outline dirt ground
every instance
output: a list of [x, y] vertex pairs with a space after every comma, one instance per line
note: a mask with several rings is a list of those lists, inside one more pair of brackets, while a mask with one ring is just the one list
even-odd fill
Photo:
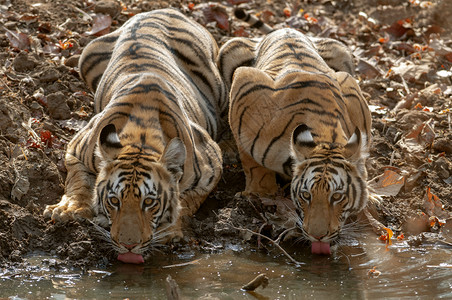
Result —
[[[375, 210], [380, 221], [397, 235], [404, 233], [405, 238], [418, 238], [421, 232], [429, 231], [438, 233], [438, 238], [443, 238], [441, 229], [449, 225], [447, 220], [452, 209], [452, 138], [451, 123], [452, 85], [452, 2], [448, 0], [427, 1], [409, 0], [287, 1], [237, 0], [203, 3], [199, 1], [148, 1], [128, 0], [113, 2], [75, 0], [68, 2], [64, 0], [3, 0], [0, 7], [0, 267], [19, 265], [27, 254], [40, 252], [60, 256], [66, 266], [85, 268], [105, 265], [115, 260], [115, 254], [99, 240], [89, 222], [73, 222], [66, 224], [53, 224], [41, 217], [46, 204], [57, 203], [64, 192], [65, 169], [63, 160], [65, 148], [72, 135], [85, 125], [93, 113], [93, 96], [77, 74], [77, 58], [84, 46], [98, 35], [114, 30], [135, 13], [170, 6], [178, 8], [210, 29], [220, 46], [232, 36], [257, 36], [261, 34], [233, 17], [233, 9], [238, 5], [256, 14], [276, 28], [290, 26], [312, 35], [339, 39], [350, 47], [355, 57], [357, 78], [372, 111], [373, 123], [371, 152], [367, 164], [371, 185], [381, 199]], [[206, 251], [217, 251], [229, 243], [256, 243], [256, 237], [239, 233], [225, 223], [232, 220], [234, 224], [275, 237], [281, 230], [284, 209], [271, 199], [254, 199], [250, 201], [234, 197], [244, 186], [244, 177], [239, 165], [231, 164], [225, 166], [223, 179], [193, 220], [184, 243], [168, 246], [169, 252], [191, 247]], [[282, 194], [279, 200], [288, 201]]]

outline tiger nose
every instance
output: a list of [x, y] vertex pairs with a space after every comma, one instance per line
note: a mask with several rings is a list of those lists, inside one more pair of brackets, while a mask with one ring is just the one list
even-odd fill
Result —
[[323, 238], [327, 236], [329, 234], [327, 233], [325, 234], [317, 236], [319, 235], [312, 235], [312, 237], [313, 237], [319, 241]]
[[126, 244], [122, 243], [120, 244], [129, 250], [133, 249], [134, 247], [138, 245], [138, 243], [132, 244]]

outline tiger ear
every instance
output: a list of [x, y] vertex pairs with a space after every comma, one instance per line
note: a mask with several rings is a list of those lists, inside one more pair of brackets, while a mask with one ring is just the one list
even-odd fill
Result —
[[168, 170], [171, 173], [179, 180], [182, 175], [183, 171], [183, 167], [185, 162], [186, 156], [186, 149], [184, 144], [180, 138], [173, 138], [168, 144], [165, 149], [160, 161]]
[[292, 151], [296, 158], [300, 160], [303, 160], [310, 156], [312, 152], [317, 145], [314, 141], [313, 137], [311, 133], [311, 128], [304, 124], [300, 124], [293, 130], [291, 138], [291, 143]]
[[360, 152], [362, 141], [361, 133], [358, 127], [356, 127], [355, 131], [349, 139], [346, 145], [345, 144], [344, 157], [347, 159], [352, 159], [352, 161], [354, 157], [360, 157]]
[[100, 155], [104, 158], [108, 160], [112, 160], [116, 159], [120, 152], [123, 147], [118, 136], [115, 125], [111, 124], [107, 124], [101, 131], [99, 138], [99, 149]]

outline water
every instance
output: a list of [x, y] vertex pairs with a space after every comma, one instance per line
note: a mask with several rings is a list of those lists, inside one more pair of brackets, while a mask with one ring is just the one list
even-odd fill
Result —
[[[396, 241], [388, 248], [371, 233], [363, 235], [354, 245], [340, 247], [329, 257], [311, 255], [308, 248], [296, 250], [292, 257], [305, 264], [298, 266], [291, 264], [287, 258], [274, 250], [271, 255], [250, 250], [233, 248], [217, 254], [184, 253], [172, 256], [158, 255], [144, 265], [140, 266], [117, 263], [107, 269], [82, 272], [62, 268], [57, 271], [48, 265], [59, 266], [55, 258], [34, 255], [28, 258], [31, 267], [23, 270], [4, 270], [0, 275], [0, 296], [15, 299], [165, 299], [165, 279], [169, 274], [177, 282], [185, 299], [360, 299], [417, 299], [452, 298], [452, 248], [438, 244], [424, 243], [413, 248], [403, 241]], [[263, 290], [261, 286], [253, 293], [245, 292], [239, 288], [261, 273], [266, 273], [269, 278], [269, 286]], [[196, 261], [190, 265], [162, 268], [165, 266], [189, 262]], [[367, 274], [374, 267], [381, 273], [378, 277]]]

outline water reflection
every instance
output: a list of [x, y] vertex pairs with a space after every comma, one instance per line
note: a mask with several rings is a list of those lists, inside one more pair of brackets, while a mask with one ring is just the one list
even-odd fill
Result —
[[[291, 265], [285, 256], [278, 254], [276, 248], [272, 255], [255, 251], [242, 249], [238, 251], [230, 250], [217, 254], [182, 253], [171, 256], [156, 255], [146, 264], [141, 266], [116, 263], [107, 270], [92, 270], [85, 273], [79, 273], [61, 268], [57, 271], [42, 262], [43, 257], [35, 256], [29, 259], [31, 267], [26, 270], [3, 270], [0, 274], [0, 297], [8, 297], [20, 299], [50, 298], [63, 299], [108, 299], [112, 298], [155, 299], [165, 299], [165, 279], [169, 274], [178, 283], [182, 295], [189, 299], [305, 299], [313, 297], [317, 299], [371, 299], [378, 298], [399, 299], [451, 297], [452, 293], [452, 269], [447, 266], [452, 264], [451, 248], [433, 244], [423, 244], [415, 248], [411, 247], [405, 242], [396, 242], [386, 251], [384, 244], [377, 240], [374, 234], [370, 233], [360, 236], [360, 241], [338, 247], [331, 256], [321, 256], [311, 255], [308, 249], [291, 250], [295, 259], [305, 263], [299, 266]], [[269, 278], [269, 285], [266, 289], [259, 288], [253, 293], [240, 290], [242, 286], [261, 273], [266, 273]], [[165, 268], [163, 267], [195, 260], [193, 264], [177, 267]], [[374, 267], [382, 274], [377, 277], [368, 275], [369, 270]]]

